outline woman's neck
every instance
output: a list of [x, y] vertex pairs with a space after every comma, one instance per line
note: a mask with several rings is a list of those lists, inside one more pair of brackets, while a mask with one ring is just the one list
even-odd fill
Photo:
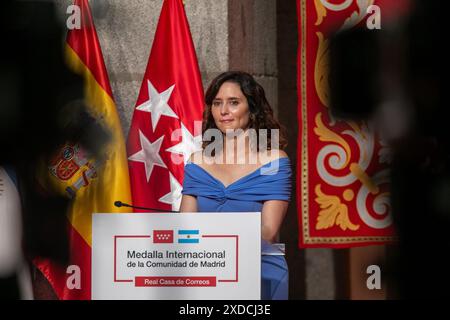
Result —
[[256, 164], [258, 161], [257, 150], [252, 150], [252, 143], [250, 143], [250, 138], [248, 134], [247, 135], [248, 130], [247, 130], [238, 134], [224, 134], [223, 145], [223, 152], [217, 155], [222, 159], [223, 163], [230, 164]]

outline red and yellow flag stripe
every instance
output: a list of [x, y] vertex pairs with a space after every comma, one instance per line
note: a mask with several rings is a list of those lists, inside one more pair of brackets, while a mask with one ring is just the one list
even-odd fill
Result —
[[[75, 190], [75, 196], [68, 213], [68, 223], [70, 238], [70, 264], [79, 266], [81, 271], [81, 288], [77, 289], [69, 288], [66, 283], [69, 275], [65, 268], [45, 259], [36, 259], [35, 264], [43, 273], [49, 281], [60, 299], [90, 299], [91, 295], [90, 275], [91, 271], [92, 219], [92, 213], [116, 213], [128, 211], [123, 208], [114, 207], [114, 201], [120, 200], [131, 204], [131, 196], [125, 142], [114, 100], [100, 45], [87, 0], [75, 0], [74, 4], [80, 7], [81, 15], [81, 29], [70, 30], [67, 35], [66, 52], [67, 63], [73, 71], [83, 76], [85, 83], [85, 98], [88, 110], [101, 124], [109, 133], [111, 137], [104, 151], [106, 160], [101, 163], [96, 163], [94, 159], [88, 159], [69, 179], [63, 180], [49, 173], [51, 186], [64, 194], [68, 187], [78, 186]], [[93, 169], [95, 173], [90, 176], [85, 173]]]

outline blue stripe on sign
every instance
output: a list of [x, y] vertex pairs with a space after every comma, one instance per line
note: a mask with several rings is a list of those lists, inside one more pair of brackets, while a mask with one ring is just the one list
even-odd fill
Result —
[[199, 230], [178, 230], [178, 234], [181, 235], [196, 234], [198, 235], [199, 234]]
[[199, 239], [178, 239], [178, 243], [199, 243]]

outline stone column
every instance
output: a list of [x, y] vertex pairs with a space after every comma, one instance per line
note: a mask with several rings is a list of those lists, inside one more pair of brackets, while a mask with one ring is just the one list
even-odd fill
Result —
[[276, 0], [228, 0], [228, 7], [229, 16], [228, 23], [229, 36], [228, 40], [229, 46], [229, 66], [230, 70], [238, 70], [245, 71], [253, 75], [258, 82], [264, 87], [268, 100], [277, 114], [278, 106], [278, 80], [276, 40], [277, 39], [276, 24]]

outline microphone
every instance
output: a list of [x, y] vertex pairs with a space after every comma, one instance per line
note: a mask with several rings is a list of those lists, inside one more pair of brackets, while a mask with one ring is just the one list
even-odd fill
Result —
[[120, 201], [115, 201], [114, 204], [117, 207], [128, 207], [143, 210], [157, 211], [164, 212], [175, 213], [179, 213], [179, 211], [164, 210], [160, 209], [145, 207], [134, 206], [126, 203], [124, 203]]

